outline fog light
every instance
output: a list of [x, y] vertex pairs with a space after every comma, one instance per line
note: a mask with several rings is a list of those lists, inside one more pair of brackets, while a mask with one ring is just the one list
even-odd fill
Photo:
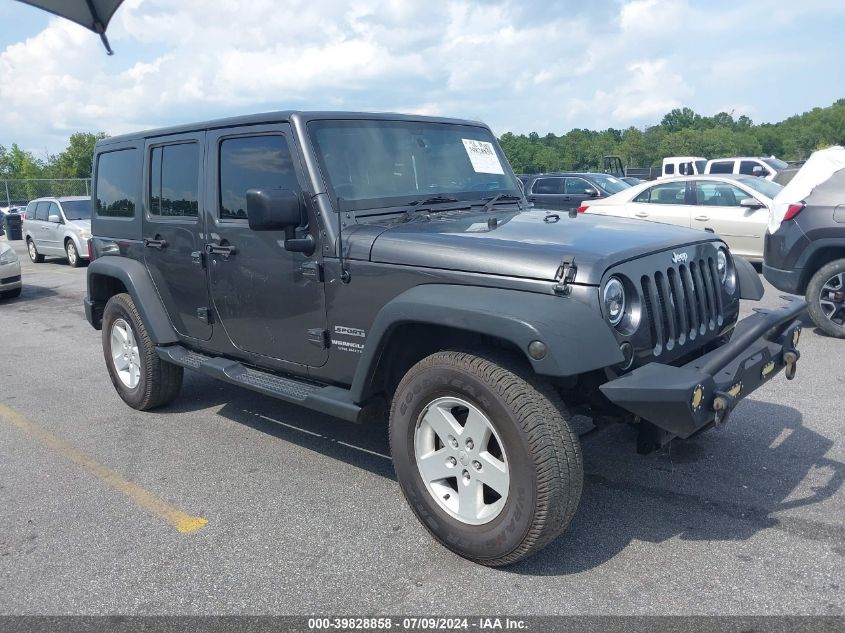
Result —
[[531, 342], [528, 346], [528, 353], [531, 358], [535, 360], [541, 360], [545, 357], [546, 353], [546, 345], [540, 341], [536, 340]]

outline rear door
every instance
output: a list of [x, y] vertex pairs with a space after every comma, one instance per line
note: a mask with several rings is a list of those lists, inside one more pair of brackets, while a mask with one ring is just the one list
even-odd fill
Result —
[[687, 203], [687, 181], [669, 182], [657, 184], [644, 190], [633, 199], [628, 205], [629, 217], [677, 225], [687, 227], [691, 226], [691, 215], [694, 207]]
[[694, 197], [696, 205], [693, 215], [693, 226], [714, 232], [723, 238], [734, 253], [753, 259], [763, 259], [763, 241], [768, 219], [768, 209], [765, 205], [758, 209], [743, 207], [739, 204], [743, 199], [756, 197], [737, 186], [726, 182], [700, 180], [694, 182]]
[[532, 185], [529, 193], [528, 200], [535, 203], [539, 208], [556, 209], [565, 209], [563, 197], [564, 177], [542, 177], [536, 179]]
[[[306, 205], [301, 183], [305, 182], [305, 176], [297, 154], [290, 126], [284, 122], [272, 125], [250, 126], [208, 132], [207, 144], [209, 165], [207, 187], [211, 199], [208, 206], [208, 261], [211, 297], [223, 328], [234, 345], [245, 352], [307, 366], [321, 366], [328, 358], [324, 290], [317, 259], [318, 250], [312, 255], [287, 251], [284, 247], [284, 231], [253, 231], [248, 224], [246, 194], [249, 189], [286, 189], [298, 194]], [[315, 218], [311, 217], [312, 235]]]
[[184, 336], [201, 340], [210, 339], [212, 332], [206, 274], [203, 253], [203, 216], [199, 211], [206, 202], [202, 197], [201, 176], [204, 154], [204, 132], [149, 139], [145, 145], [143, 237], [145, 262], [160, 297], [177, 332]]
[[36, 203], [34, 219], [31, 224], [31, 233], [37, 249], [42, 254], [49, 249], [48, 244], [49, 240], [48, 229], [48, 221], [50, 201], [40, 201]]

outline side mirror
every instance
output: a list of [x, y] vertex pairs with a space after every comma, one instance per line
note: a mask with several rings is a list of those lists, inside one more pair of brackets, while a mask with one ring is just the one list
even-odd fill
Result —
[[741, 200], [739, 204], [741, 207], [745, 207], [751, 209], [759, 209], [764, 207], [765, 205], [753, 197], [749, 197]]
[[594, 188], [589, 188], [585, 189], [585, 194], [593, 198], [599, 197], [600, 194], [598, 190]]
[[251, 230], [258, 231], [285, 231], [284, 246], [286, 250], [311, 254], [315, 248], [315, 241], [312, 235], [306, 232], [303, 237], [297, 237], [297, 228], [305, 225], [305, 210], [299, 196], [291, 190], [281, 189], [249, 189], [246, 196], [248, 223]]
[[50, 214], [47, 221], [58, 224], [62, 223], [62, 220], [60, 216], [55, 214]]

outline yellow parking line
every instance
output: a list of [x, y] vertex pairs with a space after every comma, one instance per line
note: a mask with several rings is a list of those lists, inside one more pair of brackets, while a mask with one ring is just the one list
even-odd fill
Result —
[[0, 403], [0, 419], [19, 429], [95, 476], [114, 489], [124, 494], [142, 508], [158, 516], [168, 522], [180, 533], [191, 533], [200, 529], [208, 523], [207, 519], [185, 513], [138, 485], [126, 479], [118, 473], [99, 463], [69, 443], [26, 418], [6, 405]]

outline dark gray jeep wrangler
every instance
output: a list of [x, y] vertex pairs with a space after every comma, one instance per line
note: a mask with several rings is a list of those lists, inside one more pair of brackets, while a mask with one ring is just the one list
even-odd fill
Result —
[[763, 289], [756, 272], [712, 234], [669, 226], [530, 208], [490, 129], [475, 122], [397, 115], [278, 112], [183, 126], [101, 140], [95, 150], [93, 241], [85, 310], [90, 324], [101, 330], [105, 360], [114, 386], [125, 402], [140, 411], [167, 404], [180, 392], [183, 367], [352, 422], [389, 417], [390, 442], [397, 478], [412, 509], [435, 538], [458, 554], [487, 565], [512, 564], [544, 546], [568, 527], [582, 490], [582, 455], [569, 419], [576, 413], [638, 424], [641, 452], [723, 422], [736, 403], [784, 368], [791, 378], [798, 358], [800, 300], [737, 322], [740, 298], [759, 299]]

